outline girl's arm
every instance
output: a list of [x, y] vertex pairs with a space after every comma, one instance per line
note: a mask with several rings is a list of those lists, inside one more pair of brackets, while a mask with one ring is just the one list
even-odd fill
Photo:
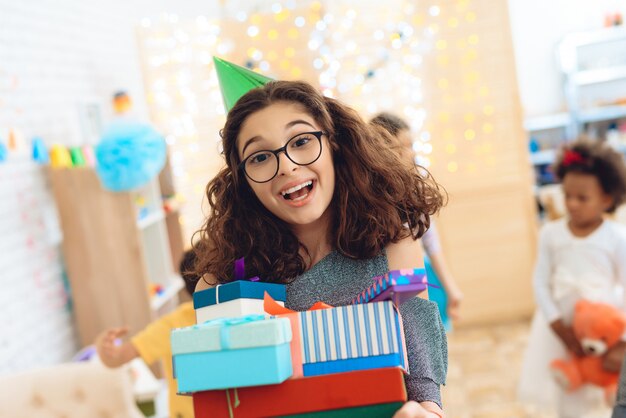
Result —
[[[419, 240], [413, 240], [413, 238], [409, 236], [395, 243], [391, 243], [387, 245], [386, 250], [388, 261], [388, 266], [389, 270], [424, 268], [424, 263], [422, 247]], [[428, 293], [426, 289], [420, 296], [425, 299], [428, 299]]]
[[196, 284], [195, 290], [196, 292], [210, 288], [215, 286], [208, 284], [211, 283], [216, 283], [215, 276], [211, 274], [208, 274], [200, 278]]
[[568, 349], [578, 356], [584, 355], [582, 348], [573, 331], [573, 328], [565, 323], [561, 318], [561, 314], [552, 296], [552, 292], [550, 284], [550, 279], [552, 272], [552, 267], [554, 262], [551, 255], [551, 249], [549, 244], [550, 230], [550, 223], [541, 230], [538, 246], [538, 253], [534, 271], [533, 280], [535, 298], [538, 305], [550, 327]]
[[[409, 361], [410, 375], [406, 377], [409, 399], [428, 399], [418, 403], [412, 400], [406, 403], [396, 414], [394, 418], [414, 417], [419, 418], [434, 418], [443, 417], [443, 412], [440, 407], [440, 384], [444, 384], [447, 365], [447, 347], [445, 334], [437, 308], [434, 303], [416, 298], [405, 302], [401, 308], [403, 318]], [[408, 237], [386, 247], [389, 270], [409, 268], [423, 268], [423, 257], [421, 241]]]
[[[604, 369], [613, 372], [619, 372], [626, 355], [626, 332], [622, 337], [622, 341], [620, 341], [607, 352], [603, 357], [603, 365]], [[619, 234], [618, 237], [618, 243], [615, 247], [614, 261], [616, 266], [616, 272], [617, 278], [622, 287], [626, 289], [626, 235]], [[618, 233], [623, 232], [620, 227]], [[626, 385], [626, 380], [621, 383]], [[626, 298], [626, 290], [623, 296]], [[624, 302], [624, 306], [626, 306], [626, 300]]]
[[552, 293], [550, 285], [550, 279], [553, 261], [551, 255], [551, 251], [549, 243], [549, 230], [545, 227], [541, 230], [538, 245], [538, 249], [533, 276], [533, 283], [535, 300], [549, 324], [561, 318], [561, 314], [557, 306], [552, 297]]

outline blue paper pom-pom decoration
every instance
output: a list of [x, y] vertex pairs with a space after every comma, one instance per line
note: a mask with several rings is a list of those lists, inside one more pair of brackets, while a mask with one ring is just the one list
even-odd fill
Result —
[[123, 121], [118, 121], [107, 128], [100, 142], [95, 148], [96, 160], [96, 171], [104, 187], [109, 190], [118, 192], [127, 191], [145, 185], [160, 172], [166, 162], [166, 145], [162, 136], [150, 126], [138, 123]]

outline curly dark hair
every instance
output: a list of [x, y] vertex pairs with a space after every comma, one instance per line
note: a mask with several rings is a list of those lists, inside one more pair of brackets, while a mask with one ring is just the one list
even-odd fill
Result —
[[254, 194], [245, 177], [237, 168], [240, 161], [236, 145], [241, 127], [250, 115], [277, 102], [290, 102], [300, 105], [327, 133], [335, 170], [335, 188], [331, 202], [331, 217], [330, 234], [332, 247], [345, 256], [356, 259], [366, 259], [376, 256], [389, 244], [411, 235], [415, 239], [421, 237], [430, 224], [430, 216], [436, 213], [443, 204], [443, 197], [436, 182], [432, 178], [402, 164], [397, 155], [381, 146], [377, 131], [363, 121], [356, 111], [331, 98], [325, 97], [308, 83], [296, 81], [272, 81], [245, 94], [230, 111], [221, 134], [226, 165], [207, 186], [206, 193], [210, 207], [210, 212], [201, 230], [196, 233], [195, 249], [198, 257], [196, 268], [198, 275], [213, 274], [219, 283], [232, 282], [234, 260], [245, 256], [246, 277], [259, 276], [263, 281], [286, 283], [303, 273], [310, 265], [307, 251], [287, 224], [268, 211]]
[[626, 195], [626, 168], [623, 155], [602, 141], [592, 140], [583, 137], [563, 147], [553, 167], [553, 171], [559, 179], [563, 180], [568, 173], [572, 172], [592, 175], [597, 178], [604, 193], [612, 197], [612, 205], [607, 211], [612, 214], [619, 205], [625, 201]]
[[196, 275], [195, 269], [195, 265], [197, 258], [195, 251], [192, 249], [190, 249], [185, 251], [183, 255], [179, 264], [179, 272], [181, 276], [184, 281], [186, 290], [189, 295], [192, 296], [195, 290], [196, 284], [200, 277]]

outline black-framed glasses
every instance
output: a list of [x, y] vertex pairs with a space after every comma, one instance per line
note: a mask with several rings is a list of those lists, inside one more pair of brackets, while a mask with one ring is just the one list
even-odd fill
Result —
[[297, 165], [304, 166], [314, 163], [320, 156], [322, 152], [322, 144], [321, 137], [328, 134], [323, 131], [314, 131], [301, 133], [289, 139], [284, 146], [275, 150], [263, 150], [255, 152], [244, 159], [238, 166], [238, 170], [243, 170], [246, 176], [251, 180], [257, 183], [263, 183], [268, 182], [274, 178], [279, 170], [279, 153], [284, 152], [288, 159]]

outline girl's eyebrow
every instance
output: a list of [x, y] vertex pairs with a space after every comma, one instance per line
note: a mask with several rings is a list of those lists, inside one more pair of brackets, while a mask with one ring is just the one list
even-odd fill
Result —
[[[304, 124], [309, 126], [314, 129], [316, 129], [312, 124], [304, 120], [298, 119], [288, 123], [285, 125], [285, 129], [288, 129], [298, 124]], [[242, 150], [242, 155], [244, 154], [247, 147], [253, 143], [263, 138], [260, 136], [254, 136], [246, 141]]]
[[316, 129], [312, 124], [304, 120], [299, 119], [290, 122], [285, 125], [285, 129], [288, 129], [298, 124], [305, 124], [309, 126], [314, 129]]

